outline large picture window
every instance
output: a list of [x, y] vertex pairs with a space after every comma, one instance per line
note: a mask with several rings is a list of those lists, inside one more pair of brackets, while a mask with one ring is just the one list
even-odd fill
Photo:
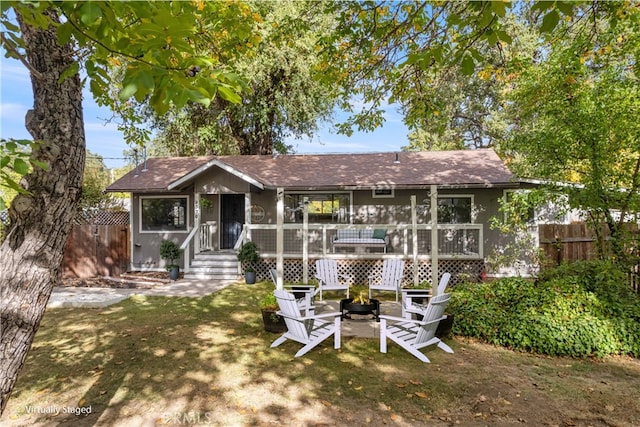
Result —
[[316, 223], [349, 223], [350, 219], [350, 212], [351, 198], [349, 193], [315, 193], [311, 194], [287, 194], [285, 200], [286, 222], [302, 223], [303, 219], [302, 204], [307, 197], [309, 222]]
[[188, 197], [184, 196], [180, 197], [142, 197], [140, 203], [141, 232], [154, 232], [158, 231], [173, 232], [186, 232], [188, 229], [188, 217], [187, 215]]
[[472, 196], [438, 196], [438, 223], [451, 224], [465, 224], [472, 223]]

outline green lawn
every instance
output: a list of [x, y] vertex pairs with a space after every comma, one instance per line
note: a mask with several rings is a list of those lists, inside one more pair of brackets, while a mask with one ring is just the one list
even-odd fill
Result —
[[[252, 285], [236, 284], [212, 296], [198, 299], [182, 298], [136, 297], [106, 309], [49, 309], [1, 422], [10, 425], [213, 425], [230, 426], [290, 424], [295, 425], [452, 425], [520, 424], [541, 425], [640, 425], [640, 361], [619, 357], [596, 361], [541, 357], [509, 351], [461, 338], [447, 339], [456, 353], [451, 355], [434, 348], [426, 351], [432, 363], [423, 364], [390, 342], [388, 355], [378, 353], [379, 340], [343, 337], [341, 351], [332, 349], [332, 338], [300, 359], [292, 358], [300, 345], [288, 342], [273, 350], [268, 345], [278, 336], [263, 331], [257, 301], [271, 289], [269, 282]], [[59, 414], [34, 414], [58, 409]], [[92, 411], [87, 415], [74, 413]]]

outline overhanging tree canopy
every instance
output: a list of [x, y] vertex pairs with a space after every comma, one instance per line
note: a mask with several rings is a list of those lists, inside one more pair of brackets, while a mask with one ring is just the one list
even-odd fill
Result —
[[[85, 156], [85, 143], [83, 123], [81, 69], [85, 73], [92, 92], [98, 101], [111, 106], [109, 68], [115, 65], [127, 64], [118, 99], [125, 101], [131, 97], [147, 102], [158, 111], [167, 111], [171, 105], [183, 106], [188, 100], [208, 105], [218, 95], [230, 100], [237, 100], [241, 82], [225, 69], [220, 57], [229, 52], [244, 50], [252, 35], [250, 31], [254, 17], [251, 8], [243, 3], [195, 2], [41, 2], [30, 4], [2, 2], [2, 44], [7, 53], [21, 60], [29, 70], [33, 86], [34, 106], [27, 115], [26, 125], [37, 144], [30, 157], [38, 166], [30, 173], [20, 166], [16, 167], [16, 156], [6, 149], [3, 154], [2, 170], [11, 165], [15, 171], [24, 173], [20, 184], [24, 191], [15, 198], [9, 210], [11, 222], [0, 250], [0, 301], [0, 324], [0, 410], [4, 409], [46, 307], [53, 285], [58, 282], [64, 245], [80, 197]], [[219, 46], [218, 57], [199, 55], [198, 44], [203, 40]]]
[[[20, 59], [28, 67], [33, 85], [34, 107], [27, 116], [27, 127], [37, 144], [30, 158], [36, 166], [31, 173], [22, 167], [15, 150], [2, 152], [2, 174], [11, 164], [16, 172], [25, 174], [20, 183], [26, 193], [18, 195], [10, 207], [11, 225], [0, 248], [0, 302], [0, 323], [0, 411], [4, 408], [44, 312], [52, 288], [58, 279], [63, 248], [80, 195], [85, 152], [82, 110], [82, 86], [86, 82], [99, 103], [115, 107], [132, 99], [146, 103], [160, 114], [193, 102], [208, 106], [219, 96], [229, 102], [239, 102], [243, 82], [226, 68], [227, 61], [259, 44], [251, 30], [255, 21], [261, 18], [244, 2], [209, 2], [198, 0], [188, 2], [1, 2], [2, 45], [9, 54]], [[342, 106], [349, 111], [356, 95], [366, 107], [341, 128], [346, 134], [352, 126], [366, 130], [382, 124], [382, 104], [390, 101], [413, 107], [415, 117], [432, 114], [433, 107], [418, 89], [409, 85], [422, 70], [457, 63], [465, 74], [471, 74], [485, 58], [475, 46], [479, 40], [510, 43], [511, 38], [500, 24], [510, 4], [502, 2], [321, 2], [332, 13], [337, 13], [337, 25], [318, 48], [322, 55], [319, 71], [326, 81], [342, 89]], [[563, 15], [572, 16], [576, 3], [566, 1], [539, 3], [543, 29], [554, 29]], [[591, 3], [613, 18], [632, 7], [622, 2]], [[116, 66], [123, 72], [117, 98], [110, 93], [114, 84], [111, 72]], [[132, 109], [124, 109], [127, 122], [134, 125], [143, 119]]]

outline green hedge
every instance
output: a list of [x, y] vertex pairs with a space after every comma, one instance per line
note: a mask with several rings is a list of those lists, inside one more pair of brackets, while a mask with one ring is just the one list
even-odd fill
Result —
[[510, 278], [479, 284], [475, 283], [461, 284], [454, 288], [449, 310], [455, 317], [453, 333], [477, 338], [487, 342], [518, 350], [557, 356], [583, 357], [622, 354], [640, 357], [640, 297], [628, 286], [625, 272], [609, 261], [575, 263], [559, 267], [543, 274], [536, 282], [520, 278]]

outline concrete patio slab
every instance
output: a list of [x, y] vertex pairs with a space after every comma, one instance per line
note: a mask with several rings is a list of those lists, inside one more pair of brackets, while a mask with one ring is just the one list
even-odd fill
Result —
[[[348, 336], [368, 338], [379, 338], [379, 322], [372, 319], [373, 315], [352, 315], [350, 319], [343, 319], [341, 325], [341, 335]], [[380, 301], [380, 314], [384, 315], [401, 316], [401, 303], [393, 301]], [[316, 306], [319, 313], [324, 312], [328, 312], [339, 311], [339, 301], [326, 301], [316, 301]]]
[[173, 296], [180, 297], [203, 297], [222, 289], [235, 281], [189, 280], [180, 280], [152, 289], [103, 288], [76, 287], [54, 288], [48, 303], [47, 308], [100, 308], [115, 304], [133, 295]]

